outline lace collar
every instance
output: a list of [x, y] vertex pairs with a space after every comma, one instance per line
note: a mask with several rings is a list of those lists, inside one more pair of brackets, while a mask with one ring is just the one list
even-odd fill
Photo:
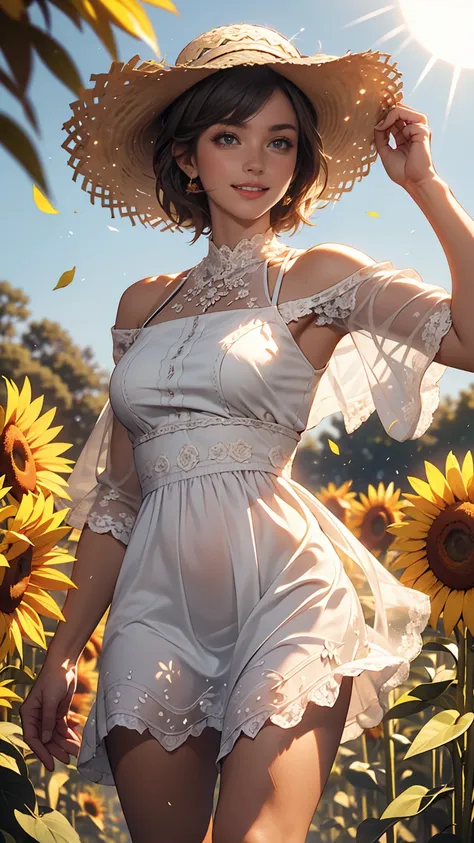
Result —
[[224, 245], [218, 248], [210, 239], [208, 253], [201, 263], [201, 269], [214, 278], [221, 278], [236, 270], [244, 270], [249, 271], [268, 259], [282, 254], [288, 247], [281, 243], [270, 228], [265, 234], [257, 233], [251, 239], [245, 238], [239, 241], [234, 248]]

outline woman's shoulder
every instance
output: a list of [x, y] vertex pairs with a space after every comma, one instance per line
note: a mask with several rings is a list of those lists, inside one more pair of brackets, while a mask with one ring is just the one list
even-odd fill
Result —
[[134, 330], [140, 327], [146, 320], [149, 314], [155, 309], [159, 307], [160, 303], [166, 299], [177, 285], [185, 273], [176, 273], [174, 274], [164, 274], [142, 278], [132, 284], [123, 292], [119, 302], [115, 323], [112, 330], [121, 331]]
[[305, 282], [305, 286], [309, 288], [308, 295], [330, 287], [345, 278], [376, 263], [373, 258], [361, 251], [345, 244], [328, 242], [313, 246], [305, 250], [299, 257], [298, 262], [301, 275]]

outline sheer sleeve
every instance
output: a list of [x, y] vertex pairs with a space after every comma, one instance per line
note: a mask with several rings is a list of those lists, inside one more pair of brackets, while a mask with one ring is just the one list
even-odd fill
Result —
[[318, 295], [291, 304], [298, 309], [292, 318], [314, 311], [317, 325], [334, 324], [345, 331], [319, 383], [308, 418], [307, 431], [333, 412], [342, 411], [347, 432], [353, 432], [375, 409], [387, 433], [398, 441], [419, 438], [428, 428], [439, 403], [439, 381], [447, 367], [433, 361], [443, 338], [452, 325], [450, 295], [444, 287], [425, 284], [418, 273], [412, 268], [398, 270], [388, 261], [367, 266]]
[[[141, 490], [135, 468], [132, 444], [126, 429], [115, 416], [109, 400], [107, 400], [88, 439], [85, 444], [70, 476], [67, 490], [72, 500], [69, 512], [65, 520], [69, 525], [81, 530], [86, 522], [94, 532], [102, 533], [111, 532], [114, 537], [126, 545], [129, 541], [141, 500]], [[114, 347], [114, 362], [121, 356], [120, 350]]]

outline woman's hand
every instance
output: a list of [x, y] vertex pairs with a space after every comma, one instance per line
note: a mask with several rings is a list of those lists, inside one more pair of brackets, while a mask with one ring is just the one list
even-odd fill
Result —
[[69, 709], [77, 684], [76, 666], [66, 662], [62, 665], [48, 665], [46, 661], [20, 710], [24, 740], [49, 771], [55, 770], [53, 756], [67, 765], [70, 761], [70, 755], [77, 756], [80, 748], [80, 736], [73, 730], [78, 723], [78, 719]]
[[[393, 181], [409, 191], [417, 188], [421, 182], [432, 179], [437, 176], [431, 154], [431, 132], [426, 115], [403, 104], [399, 103], [388, 112], [386, 116], [374, 129], [376, 147], [386, 172]], [[393, 148], [388, 144], [392, 133], [397, 147]]]

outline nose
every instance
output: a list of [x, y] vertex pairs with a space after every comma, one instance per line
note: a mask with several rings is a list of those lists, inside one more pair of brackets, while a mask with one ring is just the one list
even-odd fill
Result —
[[243, 168], [245, 172], [259, 173], [260, 175], [264, 170], [264, 164], [263, 159], [264, 153], [262, 149], [256, 148], [249, 153], [246, 160], [243, 165]]

